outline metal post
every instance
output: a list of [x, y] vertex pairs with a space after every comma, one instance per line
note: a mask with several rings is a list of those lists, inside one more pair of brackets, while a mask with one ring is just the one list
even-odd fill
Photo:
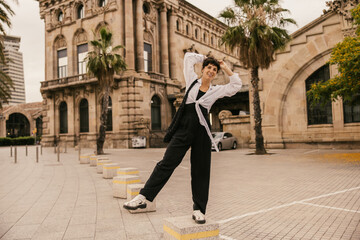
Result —
[[36, 148], [36, 163], [40, 162], [39, 161], [39, 151], [37, 150], [39, 150], [37, 145]]
[[26, 156], [28, 156], [28, 146], [26, 144]]
[[13, 153], [12, 155], [12, 144], [10, 147], [10, 155], [12, 158]]
[[79, 143], [78, 148], [78, 159], [80, 162], [81, 151], [81, 147]]
[[54, 153], [56, 153], [56, 151], [57, 145], [55, 143], [54, 148]]
[[16, 165], [17, 162], [17, 147], [15, 147], [15, 158], [14, 161]]
[[57, 161], [60, 162], [60, 151], [58, 150], [60, 150], [58, 145], [57, 150]]

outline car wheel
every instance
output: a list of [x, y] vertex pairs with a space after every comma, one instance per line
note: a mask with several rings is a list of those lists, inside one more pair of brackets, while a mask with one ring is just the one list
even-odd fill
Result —
[[235, 149], [237, 148], [237, 143], [238, 142], [234, 141], [232, 148]]
[[222, 144], [220, 142], [218, 145], [218, 150], [221, 151], [222, 149]]

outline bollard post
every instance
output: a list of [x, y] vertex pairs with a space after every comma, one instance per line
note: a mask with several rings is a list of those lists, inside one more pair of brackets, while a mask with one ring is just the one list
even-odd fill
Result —
[[10, 155], [12, 158], [13, 153], [12, 155], [12, 144], [10, 147]]
[[80, 161], [81, 152], [81, 148], [79, 143], [78, 148], [78, 160]]
[[42, 156], [42, 150], [43, 146], [41, 144], [40, 146], [40, 153]]
[[58, 145], [57, 150], [57, 161], [60, 162], [60, 151], [58, 150], [60, 150]]
[[39, 151], [38, 146], [36, 146], [36, 163], [40, 162], [38, 161], [39, 159], [38, 160], [39, 156], [39, 152], [38, 149]]
[[67, 141], [65, 141], [65, 148], [64, 153], [67, 153]]
[[54, 148], [54, 153], [56, 153], [56, 149], [57, 147], [55, 143]]
[[26, 156], [28, 156], [28, 146], [26, 144]]
[[14, 154], [15, 156], [14, 160], [16, 165], [17, 161], [17, 147], [15, 147], [15, 154]]

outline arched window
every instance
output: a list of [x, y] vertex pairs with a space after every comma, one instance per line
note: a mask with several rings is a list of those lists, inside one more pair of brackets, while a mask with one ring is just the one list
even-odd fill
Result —
[[198, 39], [198, 29], [195, 29], [195, 39]]
[[176, 30], [179, 31], [180, 31], [180, 24], [178, 19], [176, 22]]
[[57, 16], [57, 20], [60, 22], [64, 21], [63, 20], [63, 18], [64, 16], [62, 11], [59, 11]]
[[84, 44], [78, 45], [77, 48], [78, 67], [78, 74], [85, 74], [86, 72], [86, 61], [85, 61], [88, 51], [88, 44], [86, 43]]
[[[307, 109], [308, 121], [308, 125], [323, 124], [331, 124], [332, 122], [332, 104], [330, 98], [329, 100], [325, 105], [317, 104], [311, 106], [311, 103], [307, 96]], [[321, 81], [326, 81], [330, 79], [330, 72], [329, 65], [324, 65], [324, 66], [320, 68], [311, 75], [306, 81], [306, 91], [310, 90], [312, 84], [317, 83]]]
[[360, 122], [360, 94], [354, 97], [351, 102], [344, 102], [343, 106], [344, 116], [344, 123], [355, 123]]
[[[107, 114], [106, 129], [106, 131], [112, 131], [113, 128], [112, 123], [112, 100], [110, 96], [109, 97], [108, 109]], [[102, 104], [101, 105], [102, 107]]]
[[82, 19], [84, 16], [84, 6], [81, 4], [80, 4], [77, 9], [77, 19]]
[[186, 28], [186, 35], [189, 35], [189, 25], [187, 23]]
[[203, 40], [206, 44], [207, 38], [206, 37], [206, 33], [204, 31], [203, 36]]
[[63, 101], [64, 102], [61, 102], [59, 107], [60, 127], [60, 133], [68, 133], [68, 127], [67, 110], [67, 103]]
[[152, 97], [151, 102], [151, 116], [152, 130], [161, 130], [161, 102], [159, 97], [155, 95], [155, 96]]
[[98, 5], [99, 7], [103, 7], [107, 4], [107, 0], [98, 0]]
[[211, 36], [211, 46], [214, 46], [214, 38], [215, 37]]
[[6, 125], [7, 137], [13, 137], [30, 136], [30, 124], [26, 116], [20, 113], [14, 113], [10, 115], [8, 120], [6, 121]]
[[63, 78], [67, 76], [67, 50], [66, 48], [57, 51], [57, 55], [58, 73], [58, 78]]
[[89, 116], [88, 105], [88, 101], [86, 99], [82, 99], [79, 106], [80, 116], [80, 132], [89, 132]]

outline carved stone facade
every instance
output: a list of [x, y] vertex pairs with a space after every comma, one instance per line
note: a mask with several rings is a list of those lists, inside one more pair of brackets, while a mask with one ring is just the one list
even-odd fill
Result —
[[[100, 104], [103, 94], [97, 89], [97, 79], [88, 77], [83, 70], [84, 64], [81, 60], [84, 52], [92, 50], [86, 44], [95, 37], [101, 27], [105, 26], [113, 32], [114, 45], [124, 45], [126, 49], [121, 52], [127, 64], [127, 70], [120, 76], [115, 74], [115, 84], [110, 95], [112, 103], [112, 130], [107, 132], [105, 147], [124, 148], [131, 147], [131, 138], [138, 135], [146, 135], [151, 146], [161, 146], [163, 134], [170, 122], [175, 109], [173, 103], [184, 87], [183, 66], [184, 51], [189, 48], [205, 55], [211, 52], [215, 57], [225, 59], [239, 74], [246, 74], [245, 70], [240, 67], [237, 59], [238, 51], [231, 52], [218, 42], [227, 26], [183, 0], [38, 0], [41, 18], [45, 21], [46, 62], [45, 71], [45, 81], [41, 83], [41, 91], [43, 98], [44, 119], [42, 144], [49, 146], [58, 141], [67, 142], [68, 146], [80, 144], [85, 147], [94, 147], [99, 125]], [[218, 113], [228, 107], [219, 105], [212, 115], [215, 129], [220, 128]], [[226, 77], [220, 74], [213, 84], [222, 84], [229, 81]], [[248, 108], [247, 92], [239, 94], [238, 99], [243, 97], [244, 106]], [[161, 114], [155, 125], [153, 118], [156, 114]], [[195, 68], [200, 73], [200, 65]], [[86, 116], [88, 123], [82, 119]]]
[[[359, 147], [360, 137], [360, 101], [355, 102], [353, 107], [342, 103], [341, 99], [329, 104], [324, 117], [326, 121], [313, 121], [314, 111], [310, 109], [306, 95], [306, 91], [309, 81], [313, 80], [316, 76], [321, 78], [321, 73], [333, 77], [338, 73], [335, 66], [326, 66], [333, 48], [355, 29], [348, 11], [360, 2], [356, 0], [338, 0], [327, 3], [331, 10], [325, 11], [324, 15], [292, 34], [292, 40], [285, 50], [276, 54], [276, 60], [269, 69], [261, 72], [262, 87], [260, 92], [260, 96], [262, 104], [263, 130], [264, 137], [267, 148], [319, 147]], [[228, 131], [241, 129], [240, 116], [231, 116], [223, 118], [224, 130]], [[254, 122], [250, 113], [251, 144], [253, 146], [255, 137], [253, 132]], [[325, 112], [324, 107], [322, 111], [319, 105], [317, 112]], [[249, 100], [251, 105], [252, 95]]]

